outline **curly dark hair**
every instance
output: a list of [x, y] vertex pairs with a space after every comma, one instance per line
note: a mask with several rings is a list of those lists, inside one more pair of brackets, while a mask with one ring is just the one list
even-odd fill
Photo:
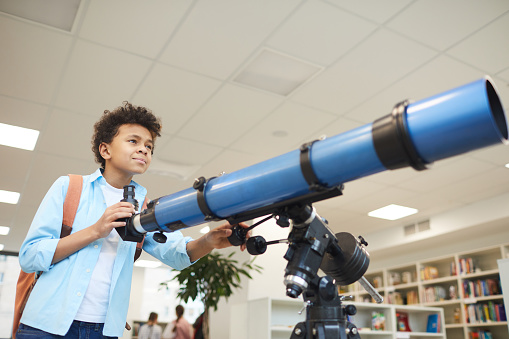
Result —
[[99, 151], [99, 147], [103, 142], [109, 144], [118, 133], [119, 127], [125, 124], [138, 124], [148, 129], [154, 139], [161, 135], [160, 132], [162, 127], [161, 120], [153, 114], [150, 110], [145, 107], [139, 106], [135, 106], [125, 100], [122, 106], [117, 107], [113, 111], [105, 110], [103, 116], [94, 124], [94, 134], [92, 138], [92, 149], [94, 153], [96, 162], [100, 164], [103, 169], [105, 168], [105, 160], [101, 155]]

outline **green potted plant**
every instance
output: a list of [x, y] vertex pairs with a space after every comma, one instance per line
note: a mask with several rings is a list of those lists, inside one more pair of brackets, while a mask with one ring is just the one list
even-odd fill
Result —
[[177, 274], [173, 279], [161, 283], [162, 286], [166, 287], [170, 281], [177, 280], [180, 286], [177, 296], [181, 301], [186, 302], [200, 297], [204, 305], [205, 311], [203, 317], [203, 333], [205, 339], [209, 339], [209, 309], [213, 308], [216, 312], [218, 303], [222, 297], [227, 298], [232, 295], [235, 289], [241, 287], [241, 280], [242, 276], [252, 279], [249, 272], [253, 270], [260, 272], [262, 268], [257, 265], [253, 265], [253, 259], [239, 264], [237, 260], [232, 259], [234, 252], [226, 256], [219, 252], [213, 252], [201, 258], [198, 262], [180, 271], [174, 270]]

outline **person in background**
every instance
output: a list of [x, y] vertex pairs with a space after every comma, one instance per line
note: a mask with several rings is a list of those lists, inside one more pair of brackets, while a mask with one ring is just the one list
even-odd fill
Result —
[[178, 305], [176, 308], [177, 319], [172, 322], [168, 324], [164, 331], [162, 338], [165, 339], [192, 339], [192, 327], [188, 321], [183, 317], [184, 312], [184, 308], [182, 305]]
[[196, 320], [194, 324], [193, 323], [194, 333], [194, 338], [192, 339], [204, 339], [203, 332], [203, 323], [204, 313], [202, 313]]
[[162, 330], [161, 326], [157, 325], [158, 315], [158, 314], [154, 312], [150, 312], [149, 318], [146, 324], [142, 325], [139, 332], [138, 339], [161, 339]]

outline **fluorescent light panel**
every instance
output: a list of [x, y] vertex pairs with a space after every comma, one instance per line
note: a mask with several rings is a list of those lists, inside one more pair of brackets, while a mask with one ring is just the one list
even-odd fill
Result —
[[21, 193], [8, 191], [2, 190], [0, 190], [0, 203], [17, 204], [19, 200], [20, 194]]
[[0, 244], [0, 251], [3, 251], [5, 246], [3, 245], [5, 244]]
[[419, 211], [416, 209], [407, 207], [393, 204], [386, 206], [368, 213], [368, 216], [373, 217], [389, 220], [395, 220], [411, 215], [415, 214]]
[[39, 131], [31, 129], [16, 126], [0, 123], [0, 145], [2, 145], [33, 151], [35, 147], [39, 135]]
[[4, 226], [0, 226], [0, 235], [8, 235], [10, 230], [10, 227]]

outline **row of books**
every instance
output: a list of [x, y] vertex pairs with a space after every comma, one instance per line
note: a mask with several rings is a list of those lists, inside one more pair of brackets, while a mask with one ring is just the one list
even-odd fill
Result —
[[469, 337], [471, 339], [493, 339], [493, 336], [490, 331], [483, 330], [480, 330], [476, 331], [470, 332]]
[[474, 273], [476, 269], [475, 264], [472, 258], [460, 258], [459, 261], [459, 273], [461, 274], [465, 274]]
[[427, 267], [422, 267], [420, 270], [420, 274], [421, 280], [430, 280], [439, 278], [439, 273], [437, 268], [432, 266], [425, 266]]
[[465, 309], [467, 317], [467, 323], [481, 323], [494, 322], [507, 321], [505, 309], [503, 304], [497, 304], [493, 302], [486, 303], [482, 303], [467, 305], [465, 305]]
[[479, 297], [486, 296], [497, 295], [501, 294], [501, 290], [500, 283], [498, 279], [487, 279], [483, 280], [477, 280], [473, 281], [465, 280], [463, 283], [463, 290], [465, 298]]
[[450, 295], [448, 295], [447, 290], [442, 286], [431, 286], [426, 288], [425, 287], [422, 298], [424, 303], [429, 303], [442, 301], [450, 299], [452, 299]]
[[387, 297], [387, 303], [391, 304], [400, 305], [406, 305], [419, 304], [419, 300], [417, 291], [408, 291], [407, 293], [403, 294], [399, 292], [397, 292], [389, 293]]

